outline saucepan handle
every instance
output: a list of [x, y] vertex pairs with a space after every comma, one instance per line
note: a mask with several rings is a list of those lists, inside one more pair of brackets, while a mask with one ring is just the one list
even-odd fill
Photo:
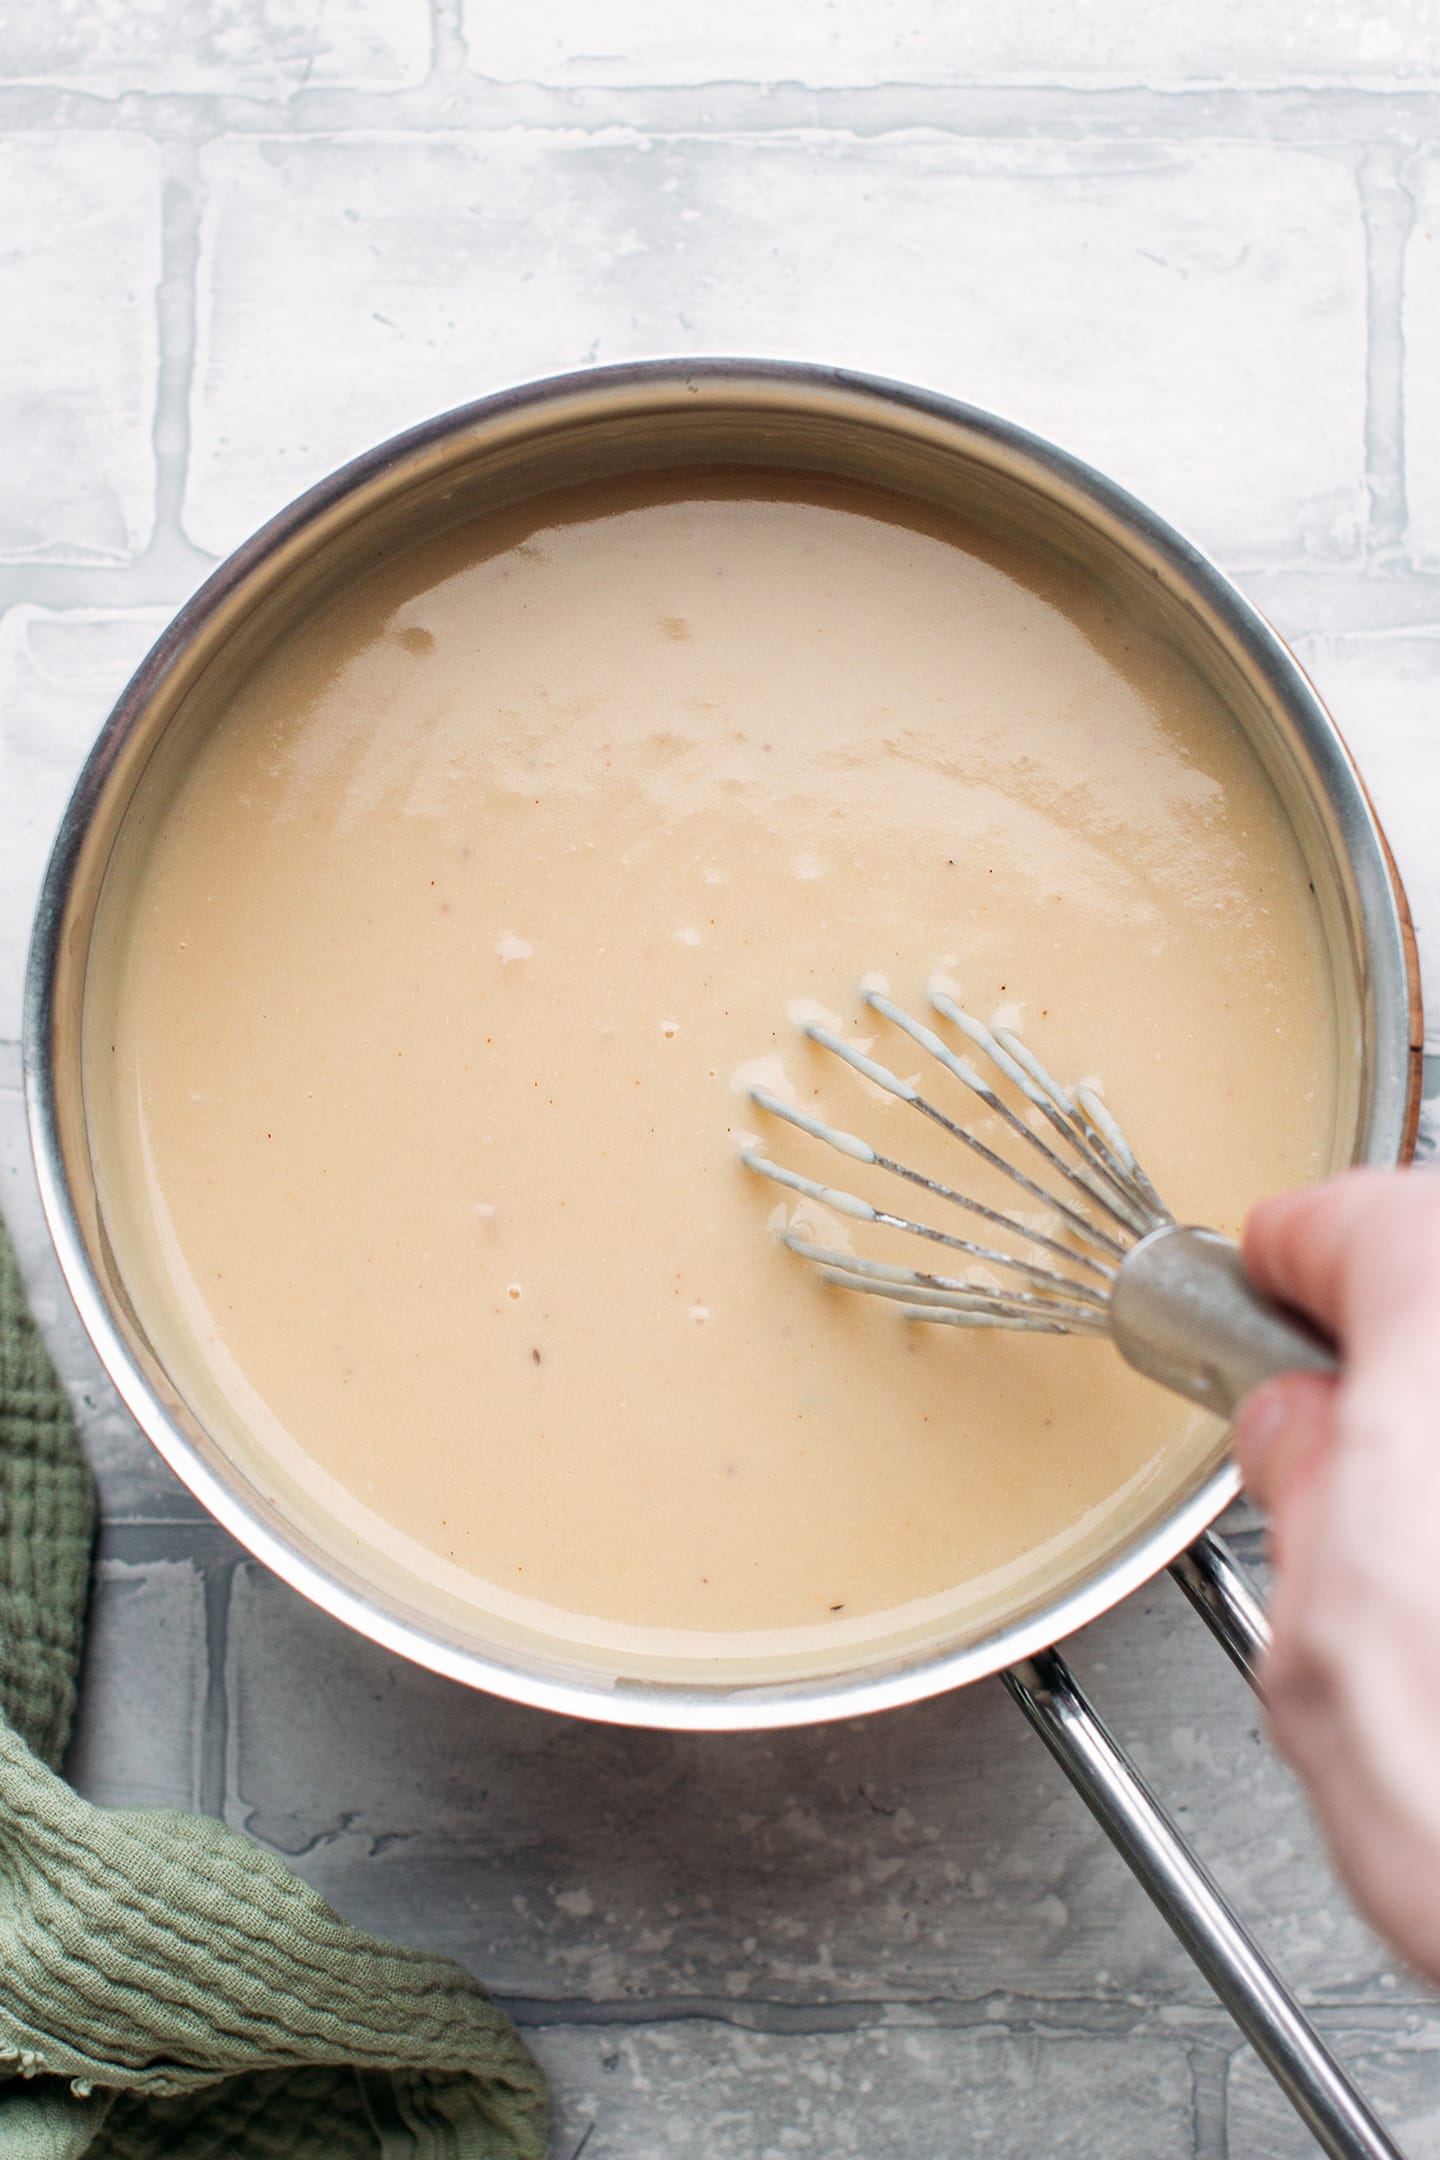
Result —
[[[1195, 1856], [1090, 1703], [1057, 1651], [1051, 1649], [1013, 1667], [1003, 1676], [1017, 1702], [1331, 2160], [1402, 2160], [1396, 2146], [1229, 1906], [1209, 1872]], [[1252, 1684], [1267, 1632], [1262, 1606], [1234, 1559], [1219, 1541], [1206, 1536], [1176, 1567], [1176, 1577]]]
[[1205, 1532], [1171, 1565], [1171, 1574], [1255, 1692], [1260, 1695], [1260, 1669], [1271, 1639], [1269, 1621], [1257, 1590], [1226, 1544], [1213, 1533]]

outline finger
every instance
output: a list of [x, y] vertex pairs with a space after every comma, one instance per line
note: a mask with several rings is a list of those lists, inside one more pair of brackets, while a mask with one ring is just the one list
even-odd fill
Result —
[[1241, 1244], [1246, 1266], [1256, 1285], [1267, 1294], [1294, 1306], [1334, 1334], [1344, 1335], [1352, 1317], [1349, 1310], [1354, 1284], [1354, 1259], [1359, 1229], [1393, 1180], [1393, 1173], [1357, 1170], [1309, 1188], [1264, 1200], [1250, 1213]]
[[1430, 1359], [1440, 1347], [1434, 1316], [1440, 1312], [1440, 1175], [1428, 1170], [1349, 1172], [1311, 1188], [1259, 1203], [1247, 1223], [1243, 1246], [1247, 1268], [1260, 1288], [1300, 1309], [1356, 1351], [1389, 1349], [1397, 1336]]
[[1293, 1733], [1272, 1720], [1272, 1737], [1309, 1787], [1334, 1860], [1362, 1913], [1411, 1963], [1434, 1978], [1440, 1970], [1440, 1901], [1434, 1880], [1434, 1825], [1416, 1808], [1398, 1805], [1388, 1780], [1376, 1775], [1343, 1716], [1324, 1715], [1296, 1720]]
[[1315, 1476], [1335, 1445], [1337, 1429], [1336, 1397], [1338, 1382], [1332, 1376], [1299, 1372], [1266, 1383], [1243, 1401], [1234, 1422], [1233, 1439], [1244, 1482], [1261, 1506], [1281, 1525], [1301, 1487]]

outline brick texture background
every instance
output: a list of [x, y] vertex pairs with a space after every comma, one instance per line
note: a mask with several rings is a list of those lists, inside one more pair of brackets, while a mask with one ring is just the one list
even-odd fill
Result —
[[[273, 1845], [359, 1921], [461, 1956], [510, 2000], [555, 2079], [557, 2160], [932, 2160], [936, 2157], [1290, 2160], [1307, 2138], [995, 1685], [854, 1726], [733, 1741], [601, 1731], [465, 1694], [349, 1636], [235, 1550], [143, 1444], [90, 1353], [49, 1256], [27, 1159], [19, 1085], [20, 981], [29, 913], [56, 817], [104, 711], [161, 624], [221, 555], [300, 488], [390, 430], [519, 377], [642, 354], [731, 350], [821, 358], [903, 375], [1008, 413], [1099, 463], [1193, 533], [1291, 637], [1358, 753], [1410, 885], [1440, 1031], [1440, 240], [1440, 14], [1430, 0], [1182, 0], [1141, 10], [1122, 0], [794, 0], [793, 6], [557, 0], [503, 10], [477, 0], [11, 0], [0, 29], [0, 1197], [102, 1479], [106, 1521], [75, 1776], [96, 1798], [209, 1808]], [[1087, 1631], [1074, 1662], [1417, 2160], [1440, 2160], [1440, 2007], [1368, 1937], [1331, 1883], [1297, 1792], [1264, 1747], [1252, 1702], [1163, 1582]], [[1262, 1529], [1241, 1509], [1231, 1528], [1258, 1566]]]

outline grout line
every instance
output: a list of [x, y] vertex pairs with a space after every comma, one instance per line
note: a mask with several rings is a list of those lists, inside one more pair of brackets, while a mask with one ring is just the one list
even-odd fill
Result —
[[1369, 501], [1369, 553], [1384, 558], [1403, 553], [1407, 522], [1403, 372], [1403, 298], [1405, 253], [1414, 219], [1414, 201], [1401, 176], [1402, 157], [1392, 145], [1371, 146], [1362, 160], [1358, 180], [1365, 235], [1367, 294], [1365, 453], [1366, 484]]
[[875, 2030], [914, 2029], [1022, 2033], [1044, 2038], [1173, 2036], [1176, 2023], [1213, 2029], [1217, 2037], [1235, 2029], [1220, 2005], [1169, 2001], [1137, 2007], [1131, 2000], [1080, 1997], [1054, 2000], [995, 1994], [971, 1999], [861, 1998], [828, 2002], [697, 1996], [600, 2000], [517, 1997], [500, 1990], [498, 1997], [517, 2026], [531, 2030], [571, 2027], [626, 2027], [698, 2023], [777, 2036], [844, 2034]]
[[1011, 143], [1050, 138], [1103, 147], [1106, 140], [1233, 141], [1279, 147], [1377, 142], [1404, 148], [1433, 138], [1438, 84], [1428, 87], [1304, 86], [1023, 84], [899, 81], [843, 86], [735, 79], [685, 84], [569, 84], [488, 78], [467, 67], [458, 0], [431, 0], [432, 65], [420, 87], [295, 88], [287, 93], [168, 92], [129, 87], [115, 94], [39, 85], [0, 84], [0, 130], [117, 128], [161, 137], [227, 134], [483, 131], [515, 128], [593, 133], [622, 128], [657, 134], [756, 135], [804, 131], [868, 138], [915, 132]]
[[1193, 2125], [1192, 2160], [1228, 2160], [1228, 2088], [1233, 2049], [1209, 2041], [1190, 2045], [1188, 2052], [1190, 2066]]
[[[101, 1528], [100, 1555], [134, 1565], [188, 1558], [205, 1572], [208, 1599], [211, 1579], [232, 1573], [248, 1556], [212, 1517], [185, 1514], [129, 1516], [106, 1511]], [[214, 1616], [217, 1639], [224, 1637], [226, 1614], [218, 1611]]]
[[[1137, 2006], [1132, 1998], [1043, 1998], [996, 1994], [970, 1999], [885, 1997], [826, 2002], [697, 1996], [596, 2000], [516, 1996], [500, 1988], [496, 1996], [518, 2026], [530, 2030], [699, 2023], [779, 2036], [839, 2034], [910, 2029], [997, 2032], [1049, 2040], [1114, 2037], [1184, 2041], [1192, 2050], [1192, 2072], [1204, 2097], [1197, 2113], [1197, 2160], [1219, 2159], [1225, 2145], [1214, 2143], [1214, 2117], [1232, 2056], [1243, 2046], [1233, 2019], [1217, 2000], [1157, 1999]], [[1390, 1994], [1383, 2003], [1307, 2006], [1306, 2013], [1332, 2044], [1342, 2038], [1359, 2053], [1394, 2049], [1396, 2012], [1436, 2013], [1433, 1996], [1402, 1998]], [[1201, 2115], [1211, 2143], [1198, 2144]]]
[[230, 1718], [228, 1687], [228, 1630], [231, 1593], [237, 1560], [229, 1559], [206, 1566], [204, 1578], [205, 1631], [207, 1674], [200, 1729], [197, 1804], [202, 1813], [224, 1821], [229, 1782]]
[[463, 0], [431, 0], [432, 61], [428, 88], [439, 83], [464, 92], [468, 80], [466, 43], [463, 30], [462, 9]]
[[29, 604], [58, 614], [68, 611], [128, 612], [159, 606], [171, 611], [215, 568], [220, 558], [199, 549], [179, 535], [162, 547], [154, 534], [150, 545], [126, 565], [37, 565], [0, 567], [0, 609]]
[[156, 522], [149, 553], [165, 559], [185, 546], [182, 515], [189, 460], [189, 412], [196, 338], [196, 280], [199, 250], [200, 190], [197, 152], [193, 142], [168, 143], [162, 205], [162, 273], [157, 295], [158, 369], [153, 437], [156, 466]]
[[1222, 561], [1221, 566], [1290, 642], [1309, 637], [1368, 633], [1433, 639], [1440, 624], [1440, 575], [1432, 568], [1417, 567], [1397, 554], [1385, 559], [1338, 563], [1333, 569], [1317, 560], [1303, 569], [1288, 565], [1263, 568], [1238, 568]]

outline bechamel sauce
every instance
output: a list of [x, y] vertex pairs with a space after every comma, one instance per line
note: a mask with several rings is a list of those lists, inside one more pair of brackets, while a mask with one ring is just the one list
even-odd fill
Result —
[[1247, 744], [1179, 660], [1131, 633], [1104, 591], [931, 515], [834, 482], [693, 474], [590, 487], [454, 533], [378, 570], [273, 655], [213, 731], [167, 807], [90, 992], [88, 1087], [110, 1233], [144, 1321], [194, 1399], [221, 1398], [286, 1484], [436, 1593], [612, 1654], [649, 1648], [765, 1652], [877, 1632], [1017, 1586], [1106, 1522], [1214, 1431], [1099, 1344], [905, 1327], [886, 1306], [826, 1289], [766, 1234], [777, 1196], [736, 1166], [736, 1138], [762, 1123], [733, 1083], [755, 1072], [904, 1156], [911, 1112], [825, 1067], [785, 1017], [807, 995], [908, 1073], [917, 1065], [852, 996], [870, 969], [913, 1004], [938, 969], [974, 1010], [1007, 1018], [1065, 1079], [1096, 1075], [1176, 1214], [1233, 1230], [1252, 1198], [1325, 1168], [1332, 1137], [1333, 1016], [1318, 923], [1292, 836]]

